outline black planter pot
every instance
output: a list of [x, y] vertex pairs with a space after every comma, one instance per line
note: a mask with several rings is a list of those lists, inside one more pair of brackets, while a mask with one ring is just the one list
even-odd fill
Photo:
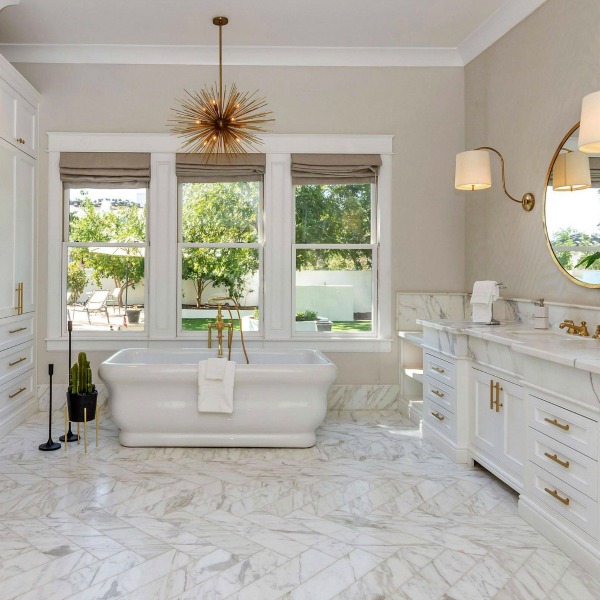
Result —
[[84, 409], [86, 409], [85, 422], [95, 420], [98, 394], [97, 390], [87, 394], [75, 394], [67, 392], [67, 400], [69, 417], [69, 421], [74, 422], [84, 422]]
[[126, 314], [128, 322], [134, 324], [139, 323], [140, 315], [141, 311], [138, 309], [126, 309]]

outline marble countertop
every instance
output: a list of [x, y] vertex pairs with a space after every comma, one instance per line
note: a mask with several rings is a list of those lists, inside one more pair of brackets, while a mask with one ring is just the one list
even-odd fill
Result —
[[531, 356], [587, 371], [600, 374], [600, 340], [589, 337], [585, 338], [554, 329], [538, 330], [519, 322], [504, 322], [498, 326], [492, 326], [474, 323], [470, 321], [434, 320], [418, 319], [416, 323], [422, 326], [453, 334], [462, 334], [509, 346], [514, 352]]

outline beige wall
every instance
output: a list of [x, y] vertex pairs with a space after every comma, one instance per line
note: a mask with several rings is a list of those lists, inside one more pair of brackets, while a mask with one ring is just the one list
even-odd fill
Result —
[[[393, 291], [464, 291], [464, 199], [452, 189], [454, 154], [464, 147], [464, 74], [461, 68], [232, 68], [225, 69], [226, 79], [235, 80], [240, 89], [261, 89], [277, 118], [272, 131], [276, 133], [357, 133], [394, 135], [393, 212]], [[64, 353], [47, 353], [45, 349], [47, 253], [47, 188], [46, 131], [127, 132], [163, 132], [176, 96], [180, 98], [185, 88], [193, 90], [215, 79], [216, 68], [205, 67], [16, 64], [17, 69], [43, 94], [40, 114], [39, 275], [39, 338], [38, 353], [41, 370], [47, 362], [64, 363]], [[339, 383], [398, 383], [396, 343], [392, 353], [356, 354], [339, 353], [332, 356], [339, 368]], [[94, 353], [91, 358], [96, 364], [110, 353]], [[66, 379], [66, 369], [59, 368], [58, 381]]]
[[528, 190], [536, 194], [537, 204], [533, 212], [527, 213], [503, 196], [501, 191], [499, 165], [495, 162], [493, 176], [495, 184], [491, 190], [467, 194], [467, 287], [471, 287], [474, 280], [487, 279], [502, 281], [508, 286], [505, 295], [524, 298], [544, 297], [548, 300], [597, 306], [600, 301], [600, 291], [578, 286], [564, 277], [554, 263], [547, 248], [542, 222], [543, 192], [547, 170], [555, 149], [569, 129], [578, 121], [582, 96], [600, 88], [600, 2], [596, 0], [549, 0], [534, 13], [465, 68], [466, 136], [467, 148], [490, 144], [503, 152], [507, 161], [507, 184], [510, 194], [519, 197]]

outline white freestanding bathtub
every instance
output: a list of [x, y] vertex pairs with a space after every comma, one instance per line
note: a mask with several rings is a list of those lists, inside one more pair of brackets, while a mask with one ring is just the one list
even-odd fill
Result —
[[316, 442], [315, 431], [326, 415], [328, 388], [335, 379], [337, 372], [336, 366], [318, 351], [304, 350], [286, 352], [254, 351], [249, 353], [250, 364], [246, 364], [242, 352], [232, 352], [232, 358], [236, 363], [233, 414], [199, 413], [198, 408], [198, 362], [216, 356], [215, 349], [133, 349], [120, 350], [100, 365], [99, 374], [107, 387], [112, 418], [120, 430], [120, 443], [125, 446], [175, 447], [310, 447]]

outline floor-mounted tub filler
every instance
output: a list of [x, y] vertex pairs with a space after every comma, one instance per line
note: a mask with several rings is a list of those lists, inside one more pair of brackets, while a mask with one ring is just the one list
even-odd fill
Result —
[[198, 412], [198, 362], [215, 356], [215, 350], [197, 349], [126, 349], [118, 352], [100, 365], [99, 374], [107, 387], [112, 418], [120, 431], [120, 443], [125, 446], [169, 447], [310, 447], [316, 442], [315, 431], [324, 419], [327, 408], [327, 393], [337, 374], [337, 367], [320, 352], [312, 350], [278, 352], [257, 350], [249, 353], [250, 364], [245, 364], [243, 353], [233, 352], [232, 357], [236, 362], [233, 414]]

